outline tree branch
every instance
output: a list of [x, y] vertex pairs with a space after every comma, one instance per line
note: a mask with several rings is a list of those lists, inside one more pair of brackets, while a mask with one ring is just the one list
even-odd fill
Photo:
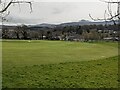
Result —
[[30, 4], [30, 8], [32, 13], [32, 3], [27, 1], [15, 1], [11, 0], [4, 9], [0, 11], [0, 13], [2, 13], [6, 11], [7, 11], [7, 10], [10, 6], [11, 4], [18, 3], [18, 4], [21, 3], [26, 3]]
[[120, 3], [120, 2], [110, 2], [112, 1], [108, 2], [110, 1], [100, 0], [101, 2], [110, 3]]
[[[98, 19], [100, 18], [96, 19], [94, 19], [89, 13], [89, 17], [93, 20], [95, 21], [102, 20], [106, 20], [104, 21], [109, 20], [113, 21], [114, 25], [116, 25], [116, 23], [114, 19], [114, 18], [118, 18], [120, 21], [120, 16], [119, 18], [120, 13], [119, 12], [115, 15], [113, 17], [111, 9], [109, 5], [110, 4], [115, 4], [113, 3], [118, 4], [118, 8], [119, 7], [120, 1], [116, 2], [110, 2], [101, 0], [99, 0], [103, 2], [108, 3], [108, 13], [109, 11], [110, 18], [106, 18], [104, 13], [104, 19]], [[106, 13], [106, 12], [105, 11], [105, 13]]]

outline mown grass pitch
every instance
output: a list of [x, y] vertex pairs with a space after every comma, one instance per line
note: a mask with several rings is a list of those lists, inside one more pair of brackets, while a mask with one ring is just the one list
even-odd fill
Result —
[[22, 87], [27, 88], [25, 87], [35, 88], [58, 87], [76, 87], [83, 88], [91, 87], [89, 88], [100, 87], [117, 87], [118, 79], [118, 59], [117, 61], [118, 50], [117, 43], [113, 43], [109, 42], [108, 43], [104, 42], [100, 43], [92, 43], [74, 42], [54, 41], [30, 41], [32, 42], [24, 41], [3, 41], [3, 87], [14, 88], [18, 87]]

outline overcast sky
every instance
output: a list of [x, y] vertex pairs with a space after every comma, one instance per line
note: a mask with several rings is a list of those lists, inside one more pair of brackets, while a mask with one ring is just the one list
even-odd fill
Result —
[[[25, 0], [28, 1], [33, 1], [33, 11], [34, 12], [30, 13], [30, 9], [28, 4], [21, 4], [20, 6], [18, 5], [13, 5], [8, 9], [10, 12], [9, 16], [7, 18], [9, 22], [7, 23], [12, 23], [19, 24], [17, 23], [30, 24], [37, 24], [44, 23], [57, 24], [67, 22], [76, 22], [82, 20], [80, 19], [91, 20], [91, 18], [89, 16], [90, 13], [94, 18], [102, 18], [104, 17], [104, 13], [107, 8], [107, 4], [98, 0]], [[113, 14], [114, 12], [115, 14], [117, 6], [116, 5], [112, 5]]]

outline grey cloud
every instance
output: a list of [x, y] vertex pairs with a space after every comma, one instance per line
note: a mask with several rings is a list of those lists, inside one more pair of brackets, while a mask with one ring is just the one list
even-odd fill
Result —
[[7, 19], [7, 22], [4, 23], [9, 23], [7, 24], [12, 23], [18, 23], [31, 24], [36, 23], [36, 24], [45, 20], [45, 18], [40, 18], [42, 19], [38, 18], [27, 18], [14, 16], [9, 16], [5, 19]]
[[62, 9], [54, 8], [53, 7], [53, 12], [51, 13], [55, 14], [59, 14], [63, 12], [63, 10]]

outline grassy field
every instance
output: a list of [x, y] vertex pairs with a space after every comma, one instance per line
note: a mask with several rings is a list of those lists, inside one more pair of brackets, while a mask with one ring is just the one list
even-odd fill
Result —
[[105, 42], [92, 43], [74, 42], [54, 41], [30, 41], [32, 42], [24, 41], [6, 41], [4, 40], [2, 45], [3, 51], [3, 87], [14, 88], [18, 87], [22, 87], [27, 88], [25, 87], [34, 88], [51, 88], [55, 87], [60, 88], [64, 87], [68, 88], [70, 87], [87, 88], [91, 88], [108, 87], [108, 88], [112, 87], [116, 88], [118, 84], [118, 54], [118, 47], [117, 43]]

